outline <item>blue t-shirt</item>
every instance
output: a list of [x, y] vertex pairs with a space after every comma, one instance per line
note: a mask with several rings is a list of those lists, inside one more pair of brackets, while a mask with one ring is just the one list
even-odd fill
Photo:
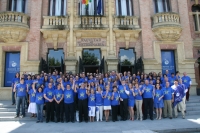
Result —
[[142, 95], [140, 95], [139, 91], [140, 89], [140, 92], [142, 92], [142, 88], [138, 88], [138, 89], [134, 89], [135, 96], [135, 100], [142, 100]]
[[95, 106], [95, 94], [90, 94], [88, 98], [88, 106]]
[[60, 100], [62, 97], [63, 93], [64, 93], [62, 89], [57, 90], [59, 89], [55, 89], [54, 91], [54, 95], [57, 101], [61, 101]]
[[95, 96], [96, 102], [96, 106], [102, 106], [103, 104], [103, 99], [101, 95], [101, 93], [97, 92], [96, 92]]
[[43, 83], [43, 80], [39, 79], [35, 80], [37, 81], [36, 86], [37, 90]]
[[30, 89], [28, 93], [29, 95], [31, 104], [32, 103], [34, 103], [36, 99], [36, 94], [32, 88], [31, 91]]
[[134, 100], [135, 98], [133, 95], [134, 89], [130, 89], [129, 92], [129, 98], [130, 100]]
[[114, 92], [113, 91], [112, 96], [114, 96], [112, 102], [111, 100], [111, 105], [112, 105], [114, 106], [119, 105], [119, 93], [118, 92]]
[[[47, 87], [47, 88], [44, 89], [44, 94], [46, 94], [46, 97], [50, 99], [53, 99], [54, 95], [54, 89], [52, 87], [51, 89]], [[45, 102], [49, 102], [49, 101], [45, 99]]]
[[26, 80], [25, 83], [27, 87], [28, 84], [28, 89], [29, 91], [32, 87], [33, 80], [32, 82], [31, 78], [30, 80]]
[[78, 99], [84, 100], [82, 99], [87, 99], [87, 96], [86, 91], [88, 90], [84, 89], [86, 88], [82, 89], [81, 88], [77, 90], [78, 94]]
[[176, 80], [176, 77], [170, 77], [169, 80], [170, 86], [174, 85], [174, 81]]
[[143, 94], [143, 98], [153, 98], [153, 86], [150, 84], [146, 85], [143, 85], [143, 89], [145, 89]]
[[14, 85], [20, 83], [20, 78], [13, 78], [12, 82], [13, 86], [12, 86], [14, 89]]
[[118, 90], [120, 94], [120, 98], [124, 99], [128, 99], [128, 95], [126, 93], [124, 89], [124, 86], [125, 86], [127, 91], [129, 91], [129, 89], [127, 85], [121, 85], [118, 87]]
[[172, 88], [170, 87], [166, 88], [165, 86], [162, 90], [164, 95], [164, 98], [162, 99], [167, 100], [172, 100], [172, 95], [174, 92]]
[[190, 87], [190, 83], [191, 79], [189, 76], [184, 76], [180, 79], [182, 79], [182, 82], [187, 88]]
[[16, 89], [17, 97], [22, 97], [26, 96], [26, 92], [27, 88], [26, 90], [26, 84], [20, 84], [20, 83], [16, 85]]
[[36, 92], [36, 98], [35, 103], [38, 104], [44, 104], [44, 99], [43, 95], [45, 95], [41, 92]]
[[64, 92], [64, 103], [69, 103], [67, 104], [72, 103], [74, 102], [74, 90], [70, 89], [71, 90], [65, 89]]
[[[110, 92], [109, 91], [107, 95], [105, 99], [104, 97], [104, 104], [102, 105], [106, 106], [110, 106], [111, 104], [111, 99], [112, 93]], [[102, 95], [105, 96], [106, 95], [106, 91], [104, 91]]]
[[163, 96], [163, 91], [161, 90], [157, 90], [156, 88], [155, 92], [154, 101], [155, 105], [157, 103], [163, 102], [163, 98], [159, 101], [159, 99], [162, 95]]

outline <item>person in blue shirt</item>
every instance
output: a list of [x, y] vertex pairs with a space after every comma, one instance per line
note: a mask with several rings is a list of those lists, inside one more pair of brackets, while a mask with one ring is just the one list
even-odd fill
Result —
[[98, 85], [97, 90], [95, 94], [96, 106], [96, 119], [97, 123], [98, 121], [102, 121], [103, 115], [103, 100], [102, 91], [103, 89], [99, 86]]
[[125, 92], [130, 90], [129, 89], [127, 85], [125, 84], [125, 80], [121, 80], [121, 85], [119, 85], [118, 89], [120, 96], [120, 111], [121, 119], [122, 121], [126, 121], [128, 117], [128, 109], [127, 111], [128, 105], [128, 94]]
[[[62, 89], [61, 90], [61, 85], [59, 82], [57, 85], [57, 89], [54, 90], [54, 96], [55, 104], [56, 118], [55, 122], [57, 123], [58, 122], [62, 122], [63, 123], [64, 122], [63, 117], [64, 116], [63, 113], [63, 107], [64, 109], [63, 105], [63, 101], [64, 93]], [[62, 80], [61, 78], [60, 80]]]
[[37, 108], [37, 122], [35, 123], [37, 123], [41, 122], [42, 124], [43, 120], [43, 113], [44, 101], [44, 97], [43, 90], [40, 86], [37, 91], [35, 88], [35, 83], [33, 83], [33, 87], [32, 87], [34, 91], [35, 95], [36, 93], [35, 97], [35, 101]]
[[78, 94], [78, 102], [79, 116], [79, 123], [83, 122], [82, 121], [82, 116], [84, 113], [84, 119], [87, 124], [88, 120], [88, 99], [87, 95], [88, 91], [87, 93], [88, 88], [86, 87], [85, 87], [84, 83], [81, 83], [81, 87], [80, 88], [76, 87], [78, 88], [75, 88], [75, 92], [79, 93]]
[[108, 84], [106, 87], [106, 91], [104, 91], [102, 95], [103, 97], [104, 112], [105, 118], [107, 123], [109, 120], [109, 112], [111, 109], [111, 97], [112, 95], [110, 91], [110, 87]]
[[29, 103], [28, 112], [32, 114], [31, 118], [32, 117], [36, 117], [37, 109], [35, 101], [36, 99], [35, 100], [36, 96], [35, 98], [36, 94], [32, 88], [34, 87], [33, 83], [31, 86], [32, 86], [30, 90], [28, 88], [28, 83], [27, 85], [27, 89], [29, 96]]
[[134, 110], [135, 100], [135, 96], [134, 89], [131, 83], [129, 83], [129, 92], [126, 92], [129, 94], [128, 103], [129, 108], [130, 120], [132, 120], [133, 122], [134, 118]]
[[92, 88], [90, 88], [90, 92], [88, 94], [88, 108], [89, 112], [88, 113], [90, 118], [90, 122], [94, 122], [95, 112], [95, 103], [96, 105], [95, 100], [96, 102], [95, 97], [95, 90]]
[[166, 86], [164, 87], [163, 87], [162, 91], [163, 89], [164, 96], [163, 101], [164, 99], [164, 111], [163, 114], [165, 119], [168, 115], [169, 113], [169, 118], [172, 119], [172, 105], [174, 98], [174, 94], [173, 96], [174, 92], [173, 90], [170, 86], [170, 83], [168, 82], [166, 82]]
[[192, 84], [191, 78], [189, 76], [188, 77], [186, 72], [185, 71], [183, 74], [183, 77], [181, 78], [183, 83], [186, 87], [188, 90], [186, 94], [186, 100], [189, 101], [189, 96], [190, 94], [189, 93], [191, 84]]
[[154, 107], [156, 108], [156, 112], [157, 116], [156, 119], [159, 120], [157, 119], [161, 120], [162, 118], [161, 119], [162, 113], [162, 109], [164, 106], [163, 99], [164, 95], [162, 90], [161, 89], [160, 84], [156, 84], [156, 89], [154, 93]]
[[142, 97], [143, 91], [142, 93], [142, 88], [140, 88], [138, 83], [135, 83], [134, 91], [135, 95], [135, 99], [137, 114], [137, 120], [139, 120], [140, 118], [141, 122], [143, 118], [142, 109], [142, 104], [143, 100]]
[[25, 99], [27, 91], [27, 88], [25, 84], [24, 83], [24, 79], [22, 78], [21, 77], [20, 82], [19, 84], [15, 84], [14, 87], [14, 92], [16, 92], [17, 98], [16, 113], [16, 114], [15, 118], [19, 117], [20, 109], [20, 103], [22, 108], [21, 110], [22, 112], [21, 118], [25, 117]]
[[15, 101], [15, 96], [14, 87], [16, 83], [17, 85], [20, 81], [20, 75], [21, 74], [17, 73], [15, 74], [15, 78], [13, 78], [11, 87], [12, 97], [12, 105], [15, 105], [16, 99]]
[[46, 115], [47, 113], [46, 118], [46, 123], [47, 123], [51, 120], [53, 123], [54, 121], [54, 97], [53, 93], [54, 95], [54, 90], [52, 86], [52, 83], [50, 83], [49, 82], [48, 87], [47, 86], [44, 90], [44, 95], [46, 107]]
[[67, 84], [66, 88], [64, 87], [62, 81], [61, 84], [62, 89], [64, 92], [64, 101], [65, 111], [65, 115], [66, 121], [67, 123], [71, 121], [73, 124], [74, 122], [74, 97], [75, 85], [75, 81], [74, 79], [73, 84], [71, 88], [70, 84]]
[[145, 80], [145, 84], [144, 84], [142, 89], [143, 91], [143, 95], [144, 109], [144, 120], [148, 119], [147, 118], [147, 111], [149, 110], [150, 119], [153, 120], [153, 87], [150, 83], [149, 85], [149, 81], [147, 80]]
[[174, 82], [176, 78], [174, 74], [175, 73], [171, 73], [171, 77], [167, 79], [169, 79], [170, 86], [174, 85]]
[[113, 86], [113, 90], [111, 100], [113, 101], [111, 101], [112, 115], [112, 120], [113, 122], [118, 121], [117, 117], [119, 104], [119, 96], [120, 96], [118, 91], [117, 90], [117, 86]]

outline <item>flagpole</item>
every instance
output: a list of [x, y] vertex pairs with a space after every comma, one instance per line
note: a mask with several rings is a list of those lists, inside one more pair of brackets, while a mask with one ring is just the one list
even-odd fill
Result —
[[80, 5], [80, 9], [81, 9], [80, 13], [81, 17], [81, 28], [82, 26], [82, 0], [81, 0]]

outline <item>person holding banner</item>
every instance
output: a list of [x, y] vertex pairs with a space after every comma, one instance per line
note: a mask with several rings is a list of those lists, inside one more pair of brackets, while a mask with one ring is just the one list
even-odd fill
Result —
[[12, 81], [12, 90], [11, 88], [12, 94], [12, 105], [15, 105], [16, 99], [15, 98], [14, 85], [19, 83], [20, 81], [20, 74], [18, 73], [16, 73], [15, 77]]
[[174, 82], [174, 86], [173, 84], [172, 88], [174, 91], [174, 100], [173, 105], [175, 117], [176, 119], [178, 116], [177, 108], [179, 108], [180, 109], [182, 114], [182, 118], [185, 119], [184, 107], [182, 99], [183, 99], [184, 95], [184, 90], [183, 86], [179, 85], [178, 84], [178, 80], [175, 80]]

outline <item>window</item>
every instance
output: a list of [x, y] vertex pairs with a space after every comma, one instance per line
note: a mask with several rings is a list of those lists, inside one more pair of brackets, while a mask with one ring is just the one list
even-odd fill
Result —
[[104, 0], [80, 0], [79, 3], [79, 15], [103, 15], [104, 13]]
[[131, 0], [117, 0], [115, 1], [116, 5], [115, 3], [116, 9], [116, 16], [133, 16], [133, 1]]
[[27, 0], [9, 0], [9, 9], [10, 11], [21, 12], [25, 13], [26, 9], [26, 6]]
[[196, 31], [200, 31], [200, 5], [193, 5], [192, 8], [193, 17], [194, 27], [195, 32]]
[[168, 12], [170, 12], [170, 0], [154, 0], [154, 5], [155, 13]]
[[67, 0], [49, 0], [49, 15], [52, 16], [65, 16], [66, 14], [66, 6]]

